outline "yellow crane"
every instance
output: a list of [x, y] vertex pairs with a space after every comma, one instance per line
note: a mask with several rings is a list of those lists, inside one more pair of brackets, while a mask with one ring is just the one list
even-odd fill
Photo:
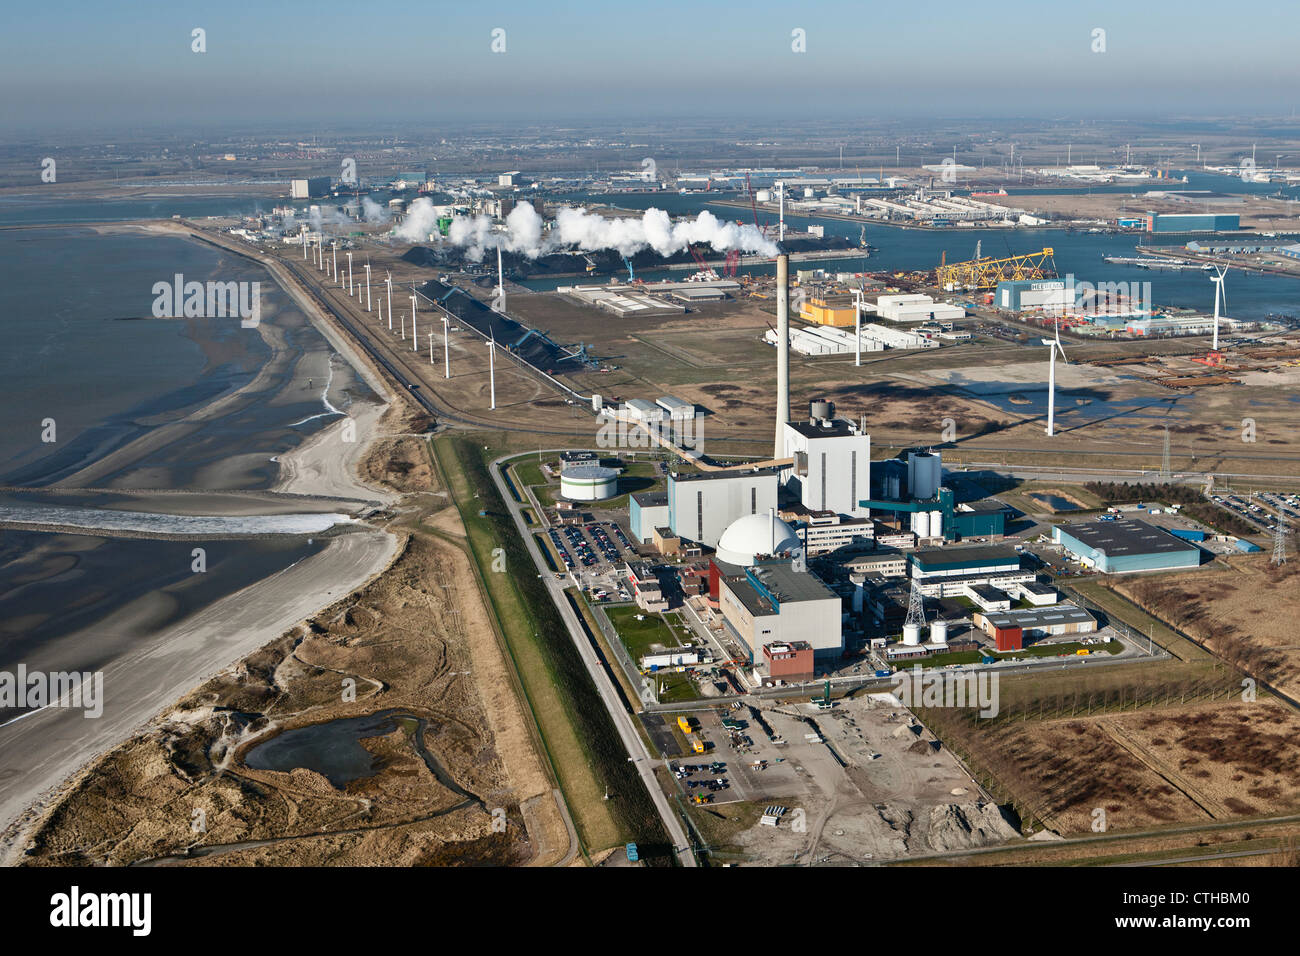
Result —
[[1047, 247], [1038, 252], [998, 259], [987, 257], [952, 263], [943, 263], [936, 270], [936, 283], [944, 289], [951, 285], [956, 288], [975, 289], [994, 289], [999, 282], [1018, 280], [1052, 278], [1056, 276], [1053, 248]]

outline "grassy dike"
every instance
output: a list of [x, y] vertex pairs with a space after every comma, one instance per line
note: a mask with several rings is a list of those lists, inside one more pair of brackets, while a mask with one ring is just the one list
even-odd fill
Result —
[[[571, 639], [492, 480], [488, 461], [497, 454], [470, 437], [448, 433], [431, 442], [434, 456], [463, 521], [471, 551], [549, 757], [586, 850], [594, 851], [633, 841], [648, 847], [667, 847], [669, 843], [650, 798], [623, 749], [616, 730]], [[509, 574], [491, 571], [496, 547], [503, 549]]]

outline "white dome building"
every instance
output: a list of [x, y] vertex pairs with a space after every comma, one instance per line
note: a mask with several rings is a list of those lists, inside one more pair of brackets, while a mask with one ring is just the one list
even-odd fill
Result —
[[716, 557], [721, 561], [744, 567], [753, 566], [758, 555], [773, 555], [783, 552], [793, 552], [802, 550], [801, 540], [791, 527], [770, 513], [762, 513], [743, 516], [730, 524], [723, 532], [716, 549]]

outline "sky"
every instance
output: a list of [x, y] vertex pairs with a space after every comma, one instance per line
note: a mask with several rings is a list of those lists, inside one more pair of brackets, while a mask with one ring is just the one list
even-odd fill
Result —
[[[1295, 0], [1232, 5], [1219, 2], [996, 0], [749, 2], [505, 2], [449, 4], [424, 0], [351, 2], [144, 0], [47, 0], [7, 5], [0, 47], [0, 86], [5, 92], [0, 129], [385, 121], [602, 119], [777, 115], [791, 113], [899, 116], [1010, 116], [1291, 115], [1300, 98], [1300, 59], [1294, 55], [1300, 8]], [[194, 29], [205, 31], [206, 53], [192, 51]]]

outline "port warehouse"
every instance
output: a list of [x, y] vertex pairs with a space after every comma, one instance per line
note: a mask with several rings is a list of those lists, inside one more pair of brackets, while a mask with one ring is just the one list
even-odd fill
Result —
[[1214, 214], [1208, 213], [1180, 214], [1153, 214], [1145, 216], [1145, 228], [1147, 232], [1156, 233], [1223, 232], [1240, 230], [1240, 214]]
[[1061, 545], [1082, 563], [1103, 573], [1116, 573], [1193, 568], [1200, 566], [1202, 551], [1196, 544], [1147, 523], [1133, 519], [1111, 519], [1053, 527], [1053, 541]]

